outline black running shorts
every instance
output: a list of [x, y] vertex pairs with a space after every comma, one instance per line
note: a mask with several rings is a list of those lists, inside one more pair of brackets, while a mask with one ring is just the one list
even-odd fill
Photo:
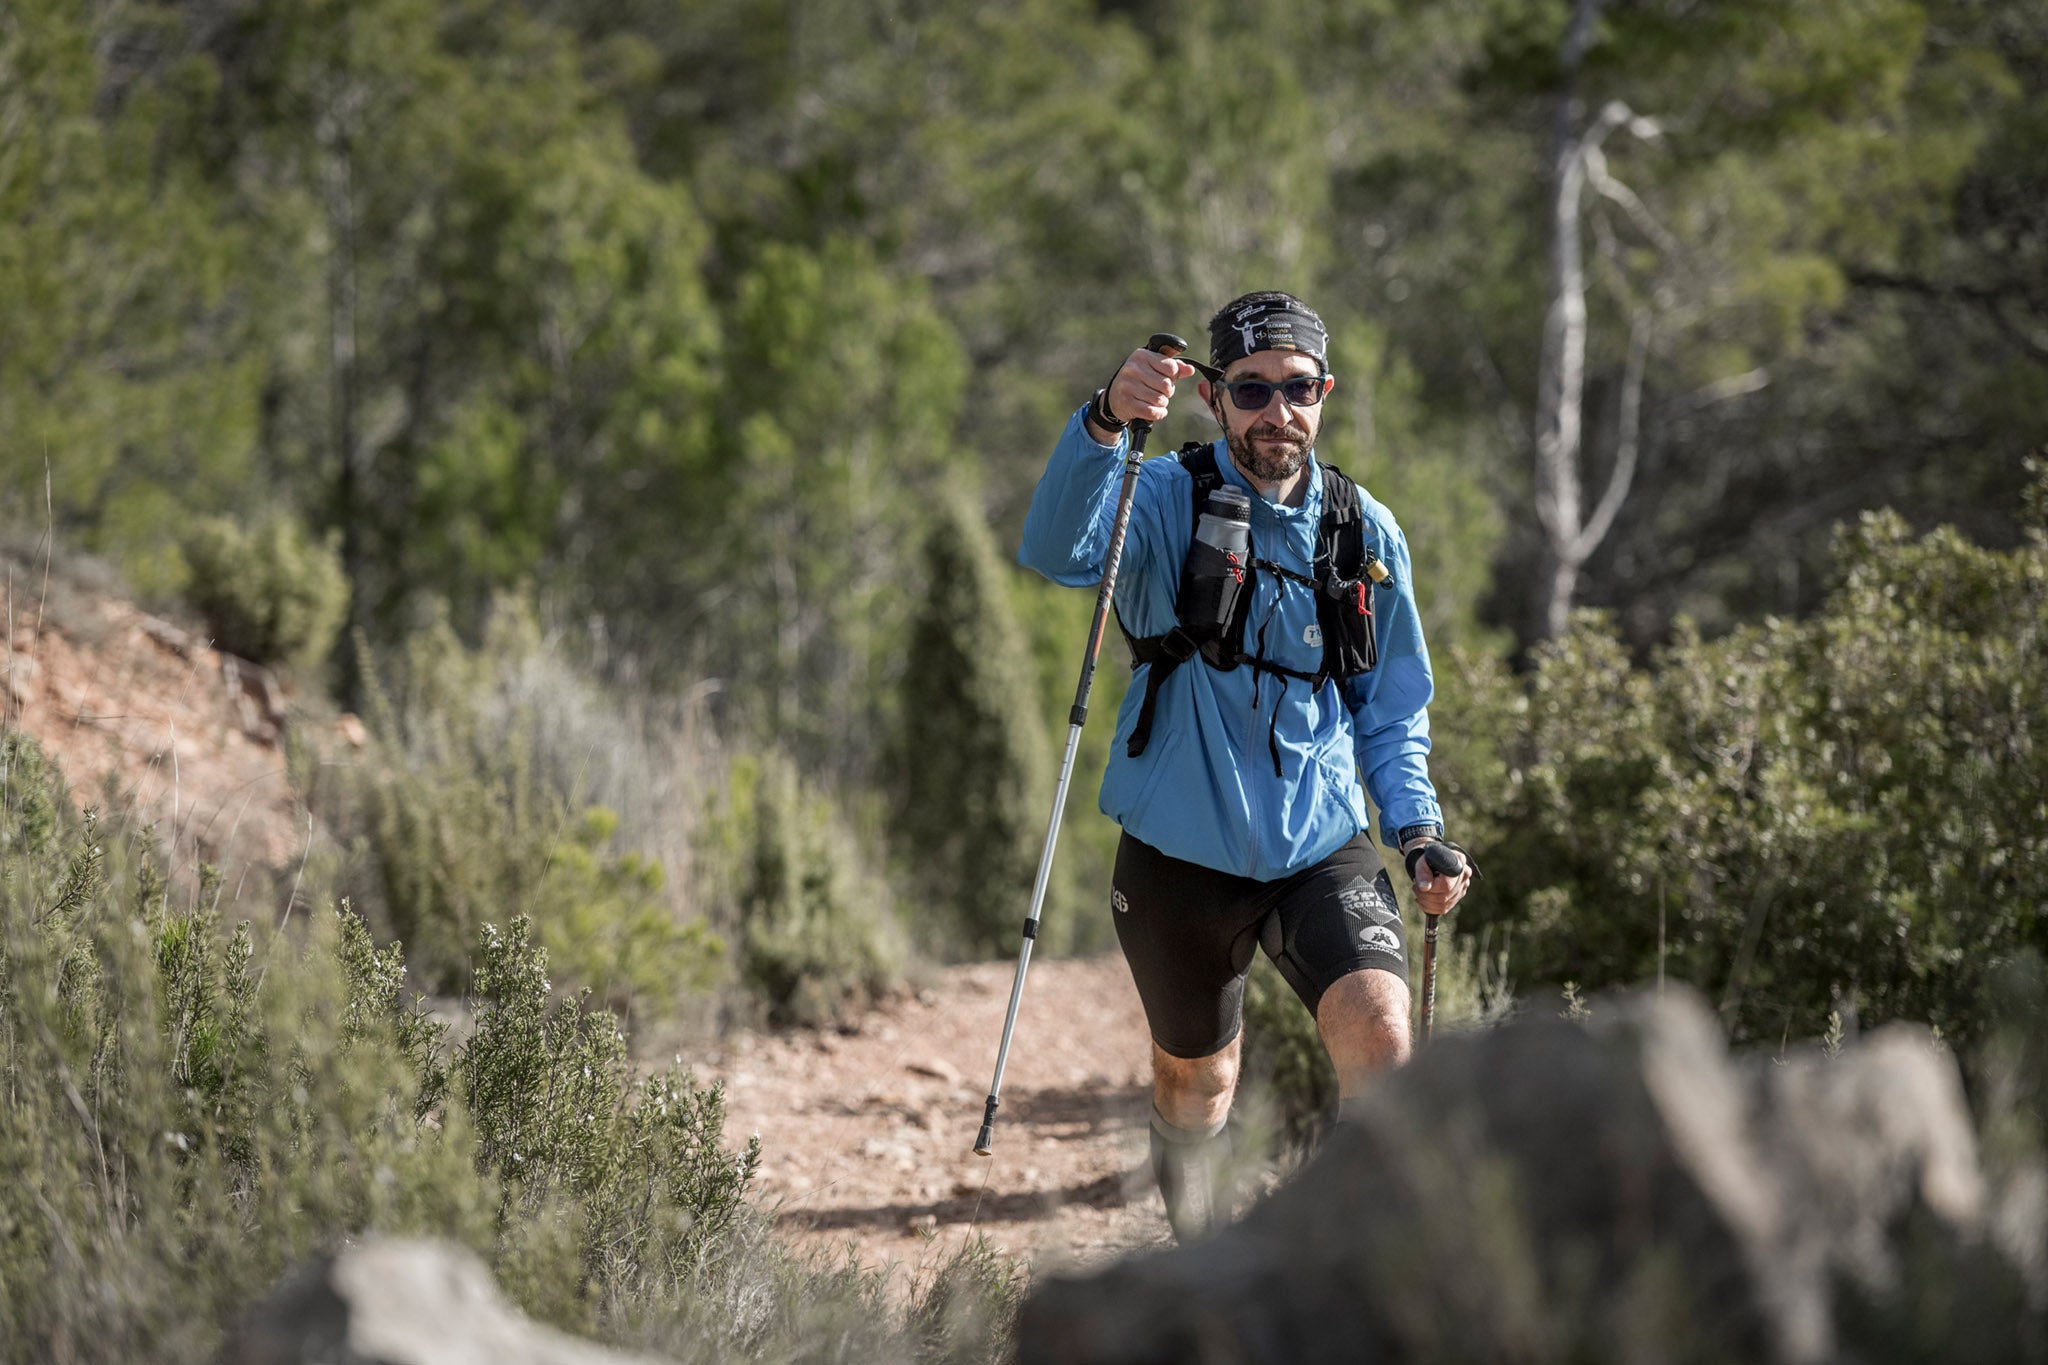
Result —
[[1364, 967], [1385, 969], [1407, 981], [1400, 909], [1378, 850], [1363, 832], [1316, 865], [1269, 883], [1232, 875], [1170, 857], [1125, 833], [1119, 846], [1112, 891], [1113, 919], [1157, 1044], [1173, 1057], [1198, 1058], [1216, 1054], [1236, 1037], [1241, 1026], [1243, 994], [1255, 947], [1263, 949], [1312, 1014], [1333, 982]]

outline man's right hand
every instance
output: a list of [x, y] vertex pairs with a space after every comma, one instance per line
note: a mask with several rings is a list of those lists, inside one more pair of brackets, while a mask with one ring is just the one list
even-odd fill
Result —
[[[1166, 417], [1176, 382], [1194, 375], [1196, 370], [1185, 361], [1171, 359], [1141, 347], [1124, 360], [1103, 397], [1111, 415], [1124, 422], [1136, 420], [1157, 423]], [[1116, 445], [1120, 435], [1117, 431], [1101, 428], [1091, 417], [1087, 424], [1090, 436], [1102, 445]]]

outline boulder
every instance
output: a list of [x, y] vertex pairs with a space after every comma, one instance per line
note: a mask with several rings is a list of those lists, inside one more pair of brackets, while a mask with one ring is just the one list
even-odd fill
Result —
[[372, 1240], [322, 1257], [291, 1272], [243, 1321], [220, 1355], [221, 1365], [629, 1365], [649, 1358], [619, 1354], [531, 1321], [505, 1300], [482, 1262], [461, 1246], [432, 1240]]
[[[1479, 1361], [1484, 1362], [1822, 1361], [1866, 1358], [1875, 1320], [1922, 1333], [1984, 1283], [2013, 1300], [1987, 1240], [1986, 1190], [1956, 1065], [1923, 1031], [1893, 1026], [1839, 1052], [1782, 1061], [1730, 1058], [1711, 1012], [1695, 995], [1678, 992], [1600, 1000], [1590, 1021], [1529, 1018], [1487, 1033], [1445, 1036], [1355, 1104], [1310, 1163], [1276, 1195], [1209, 1240], [1038, 1286], [1020, 1317], [1020, 1363]], [[1840, 1316], [1846, 1304], [1859, 1316], [1847, 1336]], [[1924, 1312], [1923, 1295], [1949, 1296]]]

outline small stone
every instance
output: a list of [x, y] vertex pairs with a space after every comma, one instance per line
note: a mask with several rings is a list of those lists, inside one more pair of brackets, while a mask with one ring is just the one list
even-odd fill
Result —
[[960, 1085], [962, 1078], [958, 1070], [942, 1058], [929, 1058], [908, 1063], [906, 1069], [915, 1074], [939, 1080], [951, 1085]]
[[937, 1216], [932, 1213], [925, 1213], [909, 1218], [905, 1225], [907, 1231], [913, 1234], [920, 1235], [935, 1233], [937, 1226]]
[[16, 705], [25, 707], [33, 700], [37, 690], [35, 684], [41, 668], [35, 658], [17, 655], [6, 664], [8, 690]]

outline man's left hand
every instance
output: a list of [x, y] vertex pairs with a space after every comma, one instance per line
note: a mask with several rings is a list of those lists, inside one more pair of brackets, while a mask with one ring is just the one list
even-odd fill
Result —
[[1464, 867], [1454, 876], [1432, 870], [1428, 857], [1421, 857], [1414, 860], [1413, 886], [1417, 903], [1426, 914], [1437, 915], [1449, 913], [1460, 901], [1470, 887], [1473, 871], [1469, 858], [1461, 859]]

